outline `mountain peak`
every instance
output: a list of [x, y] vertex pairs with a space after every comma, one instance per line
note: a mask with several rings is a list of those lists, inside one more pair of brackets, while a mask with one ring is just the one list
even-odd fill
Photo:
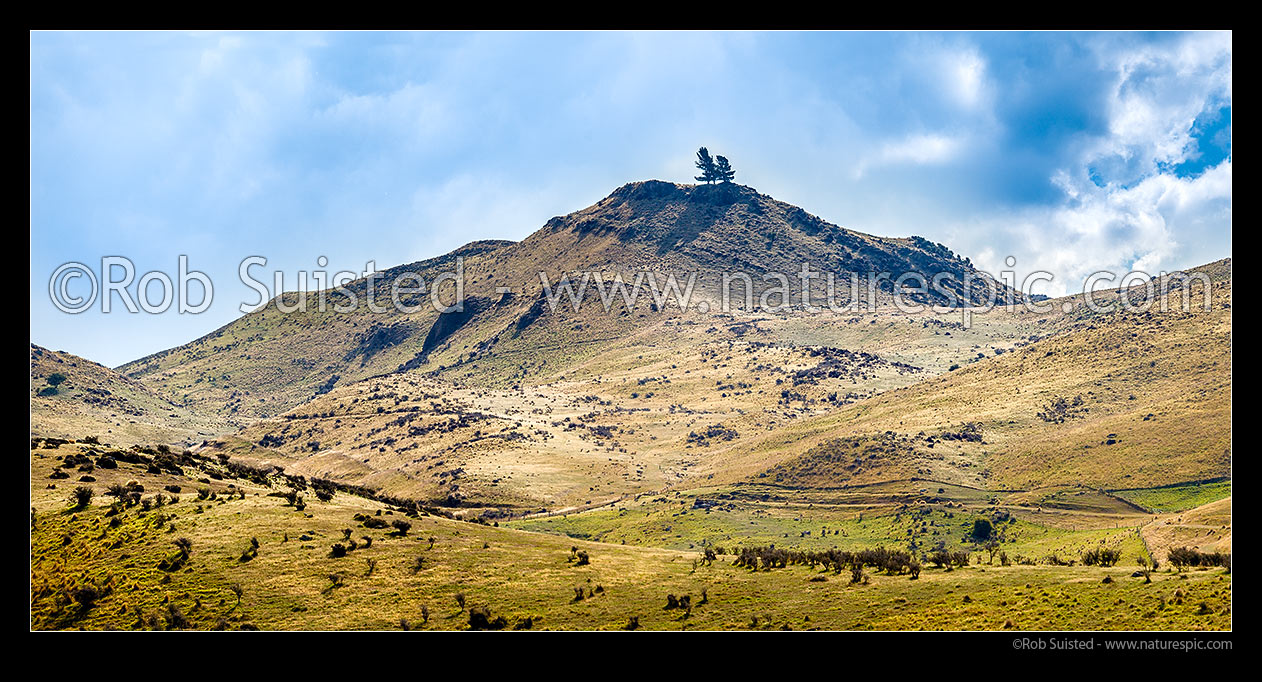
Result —
[[614, 190], [604, 201], [616, 200], [625, 201], [680, 200], [700, 201], [707, 203], [734, 203], [744, 198], [761, 196], [751, 187], [734, 183], [700, 184], [683, 184], [659, 180], [651, 179], [628, 183]]

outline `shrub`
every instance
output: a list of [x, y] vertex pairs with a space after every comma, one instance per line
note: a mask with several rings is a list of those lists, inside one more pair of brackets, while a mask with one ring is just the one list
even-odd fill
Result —
[[484, 606], [474, 606], [469, 611], [468, 625], [471, 630], [501, 630], [508, 626], [506, 619], [502, 616], [491, 618], [491, 613], [488, 607]]
[[180, 609], [172, 602], [168, 602], [167, 623], [168, 629], [182, 629], [190, 627], [190, 623]]
[[1231, 554], [1219, 552], [1203, 552], [1187, 547], [1177, 547], [1170, 550], [1168, 554], [1168, 561], [1180, 572], [1186, 567], [1207, 566], [1220, 566], [1226, 568], [1229, 574], [1231, 567]]
[[1114, 565], [1121, 559], [1121, 550], [1109, 548], [1097, 548], [1085, 551], [1080, 556], [1082, 564], [1088, 566], [1093, 566], [1097, 565], [1105, 567], [1109, 567]]
[[944, 549], [939, 549], [930, 554], [928, 558], [930, 562], [941, 568], [951, 565], [952, 561], [951, 553]]
[[70, 593], [71, 599], [80, 606], [81, 611], [85, 611], [91, 608], [102, 595], [101, 591], [94, 586], [89, 585], [74, 588]]
[[93, 488], [86, 486], [79, 486], [72, 492], [72, 501], [76, 509], [83, 509], [89, 505], [94, 495]]

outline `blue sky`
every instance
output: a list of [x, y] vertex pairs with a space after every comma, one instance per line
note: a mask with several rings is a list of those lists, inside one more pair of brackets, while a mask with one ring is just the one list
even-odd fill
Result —
[[[329, 271], [384, 267], [438, 255], [476, 238], [524, 238], [551, 217], [587, 206], [628, 181], [651, 178], [690, 182], [694, 150], [702, 144], [731, 158], [739, 181], [854, 230], [890, 236], [920, 235], [944, 243], [993, 273], [1012, 255], [1018, 275], [1039, 268], [1057, 276], [1047, 293], [1072, 292], [1093, 271], [1170, 270], [1226, 257], [1231, 249], [1231, 37], [1230, 33], [490, 33], [32, 33], [30, 41], [31, 340], [112, 366], [195, 338], [233, 320], [253, 295], [235, 275], [245, 256], [265, 255], [270, 271], [314, 270], [325, 255]], [[110, 312], [62, 313], [49, 302], [49, 278], [60, 264], [74, 260], [99, 266], [102, 256], [126, 255], [139, 269], [175, 273], [180, 254], [215, 281], [215, 304], [199, 315]]]

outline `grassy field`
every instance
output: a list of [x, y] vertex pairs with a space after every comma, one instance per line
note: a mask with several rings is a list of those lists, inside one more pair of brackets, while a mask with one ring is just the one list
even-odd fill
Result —
[[[32, 620], [34, 628], [173, 628], [402, 629], [468, 629], [471, 608], [485, 606], [508, 627], [543, 629], [623, 629], [634, 619], [642, 629], [1166, 629], [1222, 629], [1230, 626], [1230, 576], [1220, 569], [1157, 574], [1151, 584], [1131, 576], [1132, 567], [973, 564], [951, 571], [927, 566], [917, 580], [868, 569], [865, 582], [803, 566], [754, 571], [734, 566], [728, 554], [707, 565], [700, 551], [594, 542], [425, 515], [411, 519], [407, 533], [364, 527], [364, 519], [402, 520], [402, 510], [342, 492], [325, 503], [310, 496], [302, 511], [271, 495], [279, 487], [225, 476], [213, 461], [183, 474], [151, 474], [146, 464], [124, 464], [91, 472], [98, 495], [86, 509], [72, 509], [68, 499], [74, 483], [49, 478], [59, 455], [94, 450], [93, 446], [72, 444], [33, 452]], [[138, 504], [113, 514], [102, 491], [113, 483], [142, 485], [144, 499], [179, 484], [178, 502], [147, 509]], [[1087, 545], [1119, 536], [1040, 532], [1017, 521], [1020, 547], [1064, 548], [1069, 540]], [[858, 545], [903, 528], [895, 517], [831, 520]], [[348, 528], [359, 546], [341, 558], [329, 554]], [[749, 542], [762, 542], [796, 523], [782, 516]], [[967, 518], [934, 515], [929, 522], [960, 533]], [[691, 597], [691, 610], [666, 609], [668, 593]], [[178, 538], [187, 538], [192, 550], [182, 559]], [[585, 552], [590, 562], [580, 566], [575, 551]], [[199, 500], [198, 488], [216, 493]]]
[[[132, 363], [123, 374], [32, 346], [31, 624], [36, 628], [467, 629], [486, 613], [499, 626], [537, 629], [1230, 629], [1232, 576], [1222, 568], [1177, 572], [1164, 565], [1172, 547], [1231, 552], [1231, 482], [1184, 483], [1228, 476], [1231, 464], [1231, 299], [1229, 266], [1214, 282], [1216, 301], [1209, 311], [1087, 314], [1076, 305], [1043, 316], [999, 310], [961, 326], [955, 314], [878, 312], [846, 315], [559, 314], [521, 324], [529, 300], [498, 303], [419, 357], [429, 318], [391, 321], [254, 314], [190, 345]], [[907, 549], [925, 565], [916, 577], [866, 566], [860, 578], [803, 565], [754, 570], [734, 563], [740, 548], [771, 546], [805, 551]], [[466, 263], [481, 291], [495, 287], [508, 264], [490, 247]], [[948, 570], [927, 560], [937, 550], [970, 553], [966, 564]], [[1115, 550], [1116, 566], [1083, 566], [1085, 551]], [[1134, 573], [1149, 554], [1164, 564], [1150, 582]], [[341, 491], [324, 500], [307, 483], [331, 480]], [[95, 493], [90, 504], [72, 508], [71, 493], [81, 485]], [[972, 534], [980, 521], [991, 523], [993, 547]], [[684, 595], [690, 607], [667, 608], [669, 598]], [[598, 252], [617, 237], [585, 244]]]
[[1152, 511], [1165, 513], [1186, 511], [1231, 496], [1231, 480], [1206, 483], [1195, 483], [1157, 488], [1114, 491], [1117, 496]]

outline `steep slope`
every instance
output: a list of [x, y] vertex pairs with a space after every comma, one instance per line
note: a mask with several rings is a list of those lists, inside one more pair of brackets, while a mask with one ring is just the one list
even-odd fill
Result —
[[[400, 312], [389, 304], [389, 292], [373, 294], [377, 306], [385, 305], [388, 312], [374, 313], [367, 306], [368, 281], [361, 279], [346, 285], [358, 306], [349, 312], [338, 312], [334, 306], [349, 306], [353, 300], [335, 292], [286, 293], [261, 308], [193, 342], [119, 366], [118, 372], [216, 414], [246, 419], [277, 415], [336, 386], [392, 371], [416, 356], [439, 314], [423, 294], [400, 297], [408, 306], [417, 306], [416, 312]], [[380, 279], [388, 281], [408, 271], [431, 283], [443, 273], [454, 272], [459, 258], [467, 271], [510, 242], [475, 242], [444, 256], [383, 271]]]
[[[481, 381], [507, 386], [521, 380], [532, 363], [560, 371], [614, 341], [684, 312], [663, 299], [664, 309], [645, 295], [630, 310], [611, 288], [612, 311], [606, 315], [595, 285], [581, 291], [582, 307], [546, 305], [543, 279], [556, 286], [565, 274], [598, 273], [607, 281], [621, 274], [629, 284], [638, 273], [655, 273], [665, 293], [666, 275], [675, 275], [681, 288], [695, 275], [694, 304], [719, 309], [724, 273], [748, 275], [754, 302], [768, 289], [780, 289], [780, 280], [763, 278], [768, 272], [785, 274], [792, 301], [801, 300], [798, 272], [807, 263], [813, 272], [838, 272], [835, 303], [844, 306], [851, 298], [846, 271], [860, 272], [863, 291], [870, 276], [877, 304], [889, 303], [894, 279], [906, 273], [949, 273], [946, 286], [956, 291], [974, 271], [969, 262], [922, 238], [886, 239], [844, 229], [740, 185], [693, 186], [651, 181], [627, 184], [592, 207], [552, 220], [521, 243], [477, 242], [442, 257], [398, 267], [383, 273], [386, 280], [404, 272], [415, 272], [427, 282], [453, 270], [459, 257], [464, 273], [465, 311], [440, 316], [430, 305], [411, 312], [372, 313], [361, 305], [355, 313], [317, 312], [317, 294], [306, 295], [307, 312], [283, 314], [274, 305], [248, 315], [195, 342], [124, 365], [120, 372], [220, 414], [247, 417], [276, 416], [334, 386], [402, 369], [445, 372], [488, 355], [529, 357], [526, 361], [483, 363]], [[822, 306], [827, 299], [827, 280], [818, 276], [811, 280], [812, 300]], [[730, 288], [738, 306], [745, 293], [742, 279]], [[362, 301], [367, 285], [362, 280], [348, 286]], [[946, 302], [940, 294], [912, 294], [928, 302]], [[299, 301], [296, 293], [280, 297], [287, 306]], [[767, 305], [784, 301], [777, 292]], [[425, 296], [412, 296], [408, 302], [422, 302]]]
[[1145, 311], [1088, 312], [1073, 298], [1053, 302], [1074, 304], [1071, 312], [1046, 318], [1043, 326], [1058, 329], [1053, 335], [906, 388], [898, 389], [769, 435], [722, 464], [695, 473], [724, 481], [766, 472], [750, 480], [789, 487], [841, 487], [912, 478], [938, 481], [1004, 492], [1071, 486], [1111, 489], [1145, 488], [1230, 475], [1231, 463], [1231, 291], [1230, 262], [1211, 266], [1211, 309], [1203, 310], [1204, 290], [1194, 284], [1189, 310], [1180, 310], [1181, 289], [1168, 290], [1169, 310], [1162, 312], [1160, 303]]
[[237, 427], [224, 419], [202, 415], [156, 392], [148, 387], [103, 366], [65, 352], [52, 351], [31, 343], [31, 436], [43, 438], [78, 439], [94, 436], [106, 443], [123, 446], [139, 443], [192, 443], [233, 430]]

